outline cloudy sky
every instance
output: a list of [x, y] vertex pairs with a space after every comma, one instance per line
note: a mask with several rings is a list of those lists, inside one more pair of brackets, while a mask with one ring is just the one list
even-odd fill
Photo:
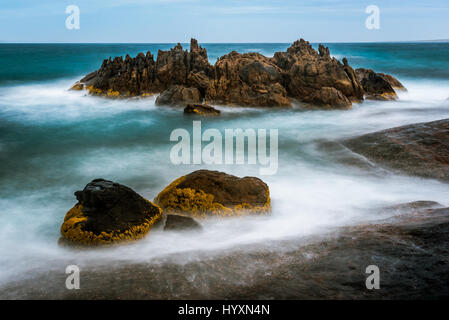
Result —
[[[301, 37], [313, 42], [402, 41], [449, 39], [449, 0], [319, 0], [315, 1], [281, 0], [93, 0], [13, 0], [0, 0], [0, 42], [140, 42], [149, 43], [188, 42], [191, 37], [196, 37], [201, 42], [290, 42]], [[66, 9], [67, 5], [77, 5], [80, 10], [80, 30], [70, 30], [66, 29]], [[369, 5], [377, 5], [380, 10], [380, 29], [369, 30], [364, 26], [368, 15], [365, 11]]]

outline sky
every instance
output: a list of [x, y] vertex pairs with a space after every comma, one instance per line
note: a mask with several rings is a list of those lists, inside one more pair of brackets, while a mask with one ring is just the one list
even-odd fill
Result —
[[[313, 42], [363, 42], [432, 40], [449, 39], [449, 0], [325, 0], [309, 1], [287, 0], [98, 0], [0, 0], [0, 42], [30, 42], [101, 43], [160, 43], [189, 42], [191, 37], [195, 37], [202, 43], [274, 42], [279, 43], [288, 43], [300, 38]], [[65, 8], [70, 5], [77, 5], [80, 11], [79, 29], [67, 29], [66, 20], [68, 15]], [[366, 13], [366, 8], [371, 5], [379, 7], [379, 29], [367, 29], [365, 22], [370, 14]]]

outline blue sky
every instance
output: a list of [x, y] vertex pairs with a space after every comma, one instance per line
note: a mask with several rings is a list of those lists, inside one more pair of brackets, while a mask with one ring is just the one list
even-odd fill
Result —
[[[195, 37], [201, 42], [291, 42], [301, 37], [312, 42], [403, 41], [449, 39], [449, 0], [383, 0], [379, 1], [369, 0], [328, 0], [306, 1], [282, 0], [94, 0], [51, 0], [0, 0], [0, 41], [5, 42], [142, 42], [146, 43], [177, 42], [188, 42], [191, 37]], [[68, 30], [65, 26], [66, 15], [65, 10], [67, 5], [77, 5], [80, 9], [80, 30]], [[365, 26], [365, 21], [368, 15], [365, 10], [368, 5], [377, 5], [380, 10], [380, 30], [368, 30]]]

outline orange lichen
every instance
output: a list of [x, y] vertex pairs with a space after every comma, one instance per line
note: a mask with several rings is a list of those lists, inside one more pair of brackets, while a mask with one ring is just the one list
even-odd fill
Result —
[[[148, 201], [155, 209], [156, 207], [159, 212], [145, 220], [145, 222], [139, 225], [131, 226], [125, 230], [115, 230], [111, 232], [101, 232], [100, 234], [96, 234], [90, 231], [83, 230], [84, 222], [88, 220], [88, 217], [84, 216], [81, 204], [77, 204], [67, 212], [61, 227], [61, 233], [62, 237], [76, 243], [87, 245], [97, 245], [112, 244], [118, 242], [131, 241], [143, 238], [150, 230], [153, 225], [162, 217], [162, 210]], [[143, 214], [148, 214], [151, 212], [143, 212]]]

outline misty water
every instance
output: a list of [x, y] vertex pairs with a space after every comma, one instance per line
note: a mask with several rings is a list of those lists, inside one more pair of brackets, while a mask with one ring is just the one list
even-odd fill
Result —
[[[67, 264], [108, 267], [122, 263], [151, 262], [167, 259], [180, 264], [198, 258], [197, 253], [213, 256], [235, 248], [255, 247], [287, 239], [309, 239], [339, 227], [363, 223], [389, 217], [373, 209], [416, 200], [433, 200], [449, 206], [449, 187], [439, 181], [396, 174], [378, 167], [359, 157], [367, 166], [340, 161], [341, 157], [359, 158], [348, 150], [329, 147], [329, 142], [406, 124], [449, 118], [449, 44], [330, 44], [331, 53], [337, 58], [348, 57], [350, 65], [367, 67], [397, 76], [409, 91], [399, 93], [400, 100], [392, 102], [365, 101], [348, 111], [303, 110], [299, 105], [289, 109], [218, 107], [222, 112], [221, 116], [201, 119], [203, 130], [214, 127], [222, 132], [227, 128], [279, 129], [279, 168], [275, 175], [259, 176], [259, 165], [173, 165], [170, 161], [170, 150], [175, 144], [169, 140], [172, 130], [182, 128], [192, 131], [192, 117], [184, 116], [180, 108], [154, 106], [155, 98], [114, 100], [88, 96], [84, 92], [68, 91], [69, 87], [87, 73], [99, 67], [103, 58], [142, 51], [168, 48], [173, 45], [0, 45], [0, 207], [0, 285], [51, 270], [64, 271]], [[201, 233], [152, 231], [141, 241], [121, 246], [78, 251], [58, 246], [59, 228], [67, 211], [77, 202], [73, 194], [95, 178], [105, 178], [128, 186], [150, 201], [174, 179], [200, 168], [222, 171], [239, 176], [257, 176], [266, 182], [271, 190], [272, 212], [269, 216], [253, 216], [223, 219], [211, 218], [200, 221], [205, 230]], [[276, 51], [285, 50], [289, 44], [206, 44], [211, 61], [233, 49], [242, 52], [256, 51], [271, 56]]]

